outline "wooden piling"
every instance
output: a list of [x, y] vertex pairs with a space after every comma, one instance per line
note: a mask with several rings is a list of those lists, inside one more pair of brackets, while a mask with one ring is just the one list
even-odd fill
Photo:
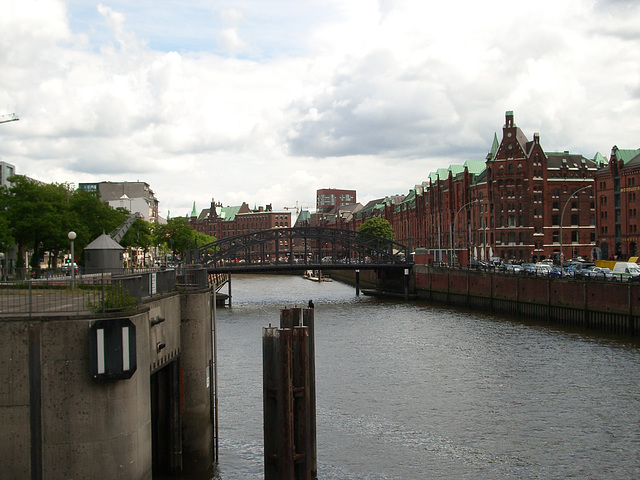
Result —
[[[315, 376], [311, 375], [312, 354], [313, 350], [309, 326], [300, 326], [300, 321], [303, 317], [302, 308], [281, 310], [281, 328], [267, 327], [263, 328], [263, 381], [265, 480], [315, 480], [317, 476], [315, 429]], [[304, 319], [313, 324], [313, 310], [304, 310]]]

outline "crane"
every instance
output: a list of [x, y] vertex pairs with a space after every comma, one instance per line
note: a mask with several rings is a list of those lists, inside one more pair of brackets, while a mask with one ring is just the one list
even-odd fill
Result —
[[10, 114], [0, 115], [0, 123], [5, 123], [19, 120], [18, 116], [14, 113], [12, 113]]
[[302, 210], [310, 208], [311, 207], [302, 206], [302, 208], [299, 204], [299, 201], [296, 201], [296, 206], [294, 207], [286, 206], [282, 208], [285, 210], [294, 210], [295, 208], [296, 214], [300, 213], [301, 208]]
[[118, 244], [129, 229], [138, 218], [145, 218], [138, 212], [131, 214], [130, 215], [121, 226], [117, 228], [109, 234]]

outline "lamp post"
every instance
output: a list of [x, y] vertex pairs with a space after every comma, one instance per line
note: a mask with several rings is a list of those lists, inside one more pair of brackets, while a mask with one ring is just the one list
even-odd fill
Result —
[[450, 262], [452, 266], [455, 266], [453, 258], [454, 258], [454, 249], [455, 251], [454, 242], [454, 230], [456, 223], [457, 217], [460, 212], [468, 206], [479, 201], [475, 199], [463, 205], [456, 213], [452, 224], [450, 230], [450, 241], [451, 253]]
[[68, 232], [68, 237], [70, 241], [71, 251], [71, 287], [72, 291], [74, 290], [75, 278], [75, 273], [74, 250], [74, 241], [76, 237], [76, 233], [73, 231]]
[[563, 207], [560, 220], [560, 262], [561, 268], [564, 263], [563, 242], [563, 231], [562, 233], [563, 225], [563, 220], [566, 208], [570, 200], [580, 192], [589, 189], [593, 188], [593, 186], [589, 186], [583, 187], [579, 189], [572, 193], [566, 201]]

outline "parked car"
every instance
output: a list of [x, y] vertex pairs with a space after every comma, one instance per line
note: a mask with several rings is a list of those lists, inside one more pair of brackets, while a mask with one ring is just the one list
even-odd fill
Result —
[[522, 272], [522, 268], [521, 265], [517, 264], [507, 264], [506, 267], [505, 272], [509, 274], [518, 274]]
[[578, 279], [582, 279], [586, 278], [589, 273], [585, 272], [595, 266], [595, 264], [586, 262], [573, 262], [568, 266], [567, 271], [570, 277]]
[[589, 270], [589, 274], [590, 278], [594, 279], [605, 280], [614, 280], [614, 275], [612, 270], [606, 267], [599, 267], [595, 266]]
[[539, 264], [535, 264], [535, 274], [538, 276], [549, 276], [552, 268], [549, 264], [545, 263], [537, 263]]
[[70, 276], [72, 272], [72, 269], [74, 269], [76, 274], [78, 273], [78, 267], [76, 263], [73, 263], [73, 265], [69, 263], [63, 265], [60, 269], [61, 273], [66, 274], [64, 275]]
[[530, 275], [535, 275], [536, 273], [535, 264], [531, 263], [523, 263], [521, 266], [521, 274]]
[[563, 271], [560, 267], [554, 266], [552, 266], [550, 271], [549, 274], [550, 277], [555, 278], [562, 278], [563, 276]]

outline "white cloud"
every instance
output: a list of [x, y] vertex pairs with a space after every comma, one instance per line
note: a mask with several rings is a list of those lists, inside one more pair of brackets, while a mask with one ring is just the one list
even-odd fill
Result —
[[0, 157], [16, 165], [19, 172], [47, 181], [141, 180], [149, 183], [160, 199], [163, 215], [169, 208], [173, 216], [190, 212], [194, 200], [203, 209], [213, 198], [226, 204], [273, 204], [275, 208], [313, 202], [318, 187], [356, 188], [360, 200], [403, 192], [424, 180], [430, 171], [455, 163], [483, 159], [504, 119], [505, 110], [515, 110], [516, 121], [529, 137], [540, 131], [543, 147], [549, 151], [565, 149], [591, 156], [598, 150], [606, 154], [614, 143], [624, 148], [638, 148], [640, 80], [640, 14], [635, 2], [581, 0], [541, 1], [534, 4], [500, 0], [485, 2], [427, 2], [416, 0], [313, 0], [238, 0], [181, 2], [166, 0], [161, 6], [117, 0], [89, 8], [85, 2], [44, 0], [1, 1], [0, 37], [0, 113], [16, 112], [22, 120], [0, 126]]

